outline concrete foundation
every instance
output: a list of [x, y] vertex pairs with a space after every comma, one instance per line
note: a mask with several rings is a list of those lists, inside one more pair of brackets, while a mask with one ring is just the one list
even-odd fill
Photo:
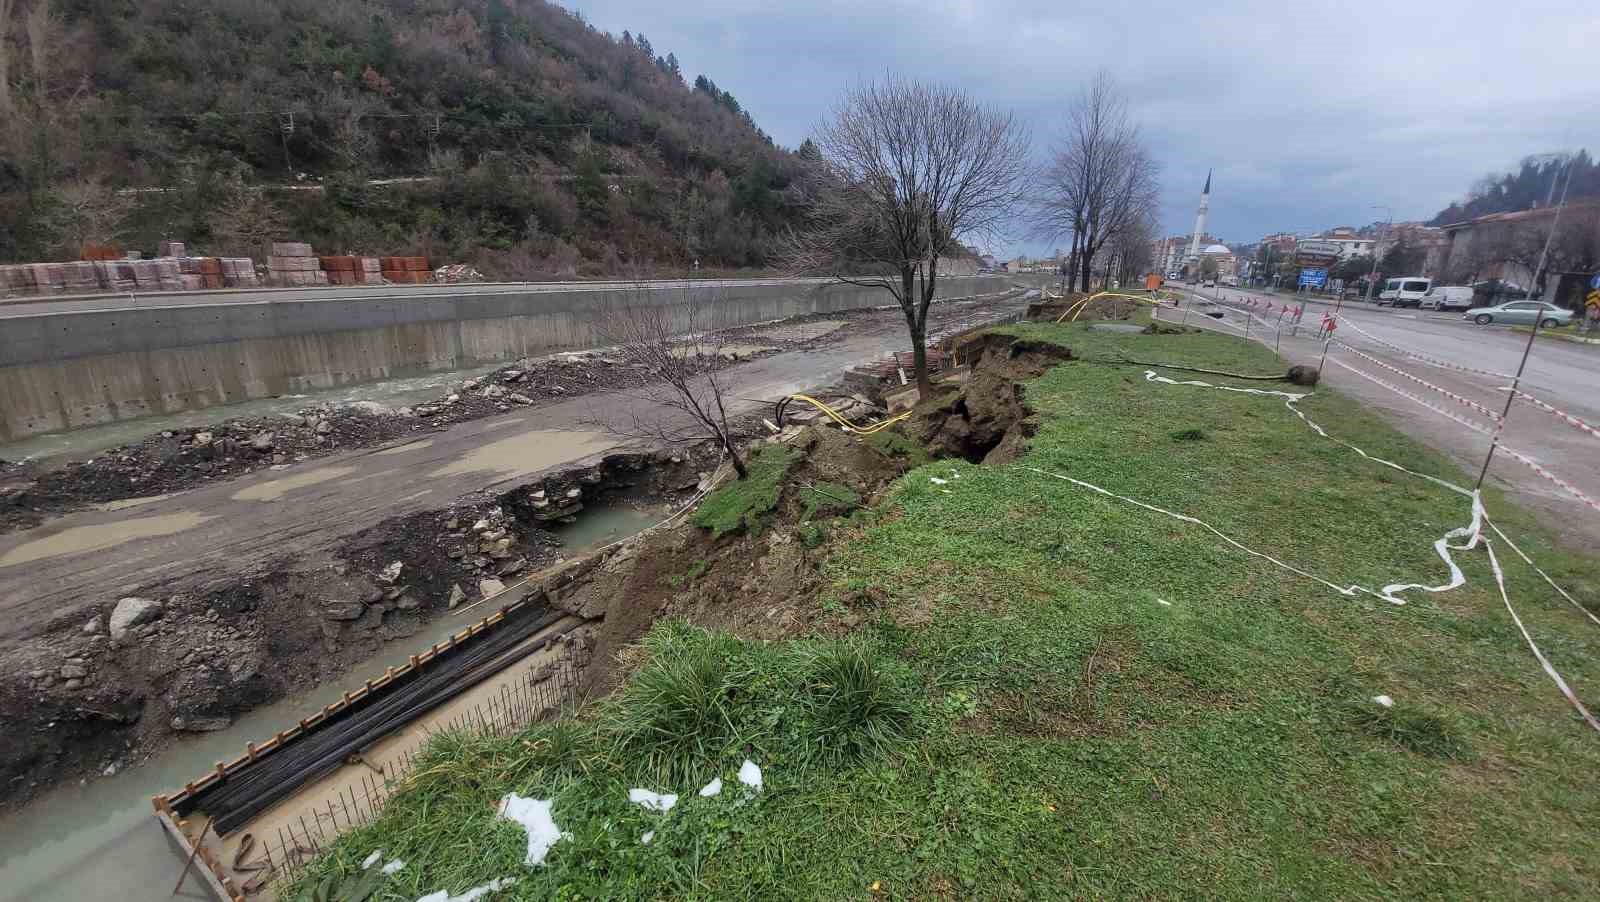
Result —
[[[460, 369], [600, 344], [595, 317], [610, 306], [640, 304], [669, 308], [675, 324], [688, 328], [690, 309], [696, 310], [697, 328], [722, 327], [892, 303], [885, 291], [841, 284], [767, 283], [690, 289], [661, 286], [623, 291], [600, 289], [482, 293], [465, 286], [436, 293], [309, 299], [302, 293], [248, 303], [169, 306], [14, 317], [0, 321], [0, 442], [109, 422], [444, 370]], [[952, 277], [939, 282], [941, 298], [1000, 292], [1017, 283], [1010, 276]]]

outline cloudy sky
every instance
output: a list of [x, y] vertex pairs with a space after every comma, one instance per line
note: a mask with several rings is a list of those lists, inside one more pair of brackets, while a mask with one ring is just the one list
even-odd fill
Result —
[[[1441, 0], [1349, 0], [1337, 3], [1233, 2], [1067, 4], [1029, 0], [974, 1], [810, 0], [806, 3], [714, 0], [688, 4], [641, 0], [566, 1], [601, 30], [644, 32], [658, 54], [674, 51], [689, 79], [702, 72], [731, 92], [774, 139], [792, 148], [805, 138], [844, 86], [891, 69], [910, 76], [958, 83], [985, 101], [1012, 109], [1031, 125], [1040, 157], [1056, 134], [1063, 104], [1098, 67], [1108, 67], [1122, 84], [1153, 151], [1163, 166], [1163, 226], [1170, 234], [1188, 232], [1207, 167], [1215, 168], [1209, 231], [1229, 242], [1249, 242], [1276, 230], [1303, 231], [1384, 219], [1390, 206], [1397, 221], [1429, 218], [1487, 172], [1509, 168], [1527, 154], [1564, 148], [1600, 151], [1600, 4], [1538, 0], [1516, 4]], [[1043, 249], [1022, 241], [999, 251]]]

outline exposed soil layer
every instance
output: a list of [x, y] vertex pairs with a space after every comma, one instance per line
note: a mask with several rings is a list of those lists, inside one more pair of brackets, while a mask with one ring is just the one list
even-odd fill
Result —
[[[54, 782], [121, 769], [152, 754], [183, 733], [223, 729], [243, 712], [344, 676], [389, 643], [413, 637], [432, 621], [564, 560], [561, 528], [593, 505], [625, 504], [666, 511], [686, 502], [717, 462], [715, 450], [698, 448], [652, 454], [624, 453], [505, 492], [468, 495], [446, 508], [393, 518], [356, 534], [324, 558], [284, 561], [223, 581], [128, 588], [130, 601], [109, 602], [83, 623], [66, 624], [0, 654], [0, 717], [9, 727], [0, 733], [0, 804], [20, 803]], [[462, 626], [493, 612], [493, 601], [460, 618]], [[130, 625], [118, 625], [118, 608], [145, 610]]]
[[1012, 461], [1021, 454], [1038, 427], [1032, 411], [1022, 401], [1022, 382], [1038, 377], [1055, 364], [1073, 358], [1070, 350], [1055, 344], [985, 332], [960, 347], [963, 358], [972, 360], [970, 376], [962, 388], [946, 396], [916, 407], [908, 431], [934, 457], [959, 457], [974, 463], [997, 464]]
[[[549, 603], [604, 622], [598, 629], [588, 683], [599, 690], [615, 685], [617, 656], [662, 616], [679, 616], [751, 637], [790, 636], [816, 619], [826, 549], [861, 528], [850, 506], [818, 501], [846, 489], [869, 507], [889, 483], [911, 466], [909, 442], [870, 445], [830, 427], [791, 428], [769, 437], [760, 410], [738, 420], [735, 431], [744, 440], [788, 440], [807, 453], [789, 475], [765, 529], [717, 538], [683, 521], [599, 554], [567, 559], [559, 529], [597, 503], [647, 505], [653, 510], [675, 509], [702, 487], [720, 456], [711, 448], [620, 454], [504, 492], [467, 495], [447, 507], [382, 521], [323, 552], [200, 583], [192, 576], [157, 585], [117, 587], [142, 612], [134, 618], [112, 616], [123, 603], [112, 595], [88, 618], [52, 624], [48, 631], [0, 653], [0, 805], [20, 804], [54, 783], [127, 768], [188, 732], [222, 729], [242, 712], [343, 677], [390, 642], [414, 636], [434, 620], [527, 577]], [[300, 422], [233, 421], [222, 426], [154, 437], [44, 482], [26, 467], [0, 467], [0, 476], [23, 484], [3, 501], [6, 517], [49, 503], [64, 506], [154, 494], [181, 487], [186, 469], [218, 478], [273, 464], [273, 455], [309, 456], [501, 410], [513, 387], [547, 383], [524, 362], [478, 380], [446, 405], [422, 405], [408, 412], [315, 408]], [[1008, 351], [971, 358], [1019, 371], [1037, 356]], [[874, 402], [823, 394], [862, 417], [881, 415]], [[982, 306], [950, 305], [948, 319], [984, 315]], [[593, 386], [620, 385], [636, 376], [591, 376]], [[843, 329], [813, 338], [783, 339], [799, 346], [836, 337]], [[486, 605], [461, 618], [463, 625], [493, 611]], [[586, 374], [617, 366], [589, 361]]]

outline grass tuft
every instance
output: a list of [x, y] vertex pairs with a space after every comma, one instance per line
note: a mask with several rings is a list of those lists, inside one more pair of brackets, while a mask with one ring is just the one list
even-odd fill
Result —
[[760, 531], [764, 522], [764, 515], [776, 506], [781, 495], [784, 481], [791, 467], [802, 458], [802, 452], [787, 445], [778, 444], [764, 446], [751, 455], [747, 463], [748, 477], [727, 484], [706, 498], [690, 517], [696, 526], [712, 530], [714, 539], [733, 532], [747, 531], [753, 534]]
[[921, 709], [919, 681], [909, 667], [874, 653], [858, 642], [821, 647], [810, 655], [803, 672], [799, 694], [808, 706], [807, 757], [833, 767], [880, 755], [902, 743], [914, 733]]
[[1374, 704], [1361, 706], [1355, 713], [1353, 719], [1357, 726], [1368, 733], [1419, 754], [1440, 758], [1454, 759], [1466, 757], [1470, 751], [1470, 745], [1459, 726], [1444, 717], [1418, 706], [1397, 700], [1391, 708]]
[[1170, 433], [1170, 437], [1175, 441], [1184, 442], [1204, 441], [1209, 439], [1209, 436], [1205, 430], [1197, 428], [1191, 428], [1189, 429], [1181, 430]]

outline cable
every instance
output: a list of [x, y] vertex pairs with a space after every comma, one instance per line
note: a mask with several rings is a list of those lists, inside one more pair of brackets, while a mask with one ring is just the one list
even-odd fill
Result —
[[833, 408], [821, 401], [810, 396], [798, 393], [788, 397], [810, 403], [824, 413], [845, 431], [859, 435], [870, 435], [908, 418], [913, 414], [910, 410], [901, 414], [868, 427], [858, 427], [854, 426]]

